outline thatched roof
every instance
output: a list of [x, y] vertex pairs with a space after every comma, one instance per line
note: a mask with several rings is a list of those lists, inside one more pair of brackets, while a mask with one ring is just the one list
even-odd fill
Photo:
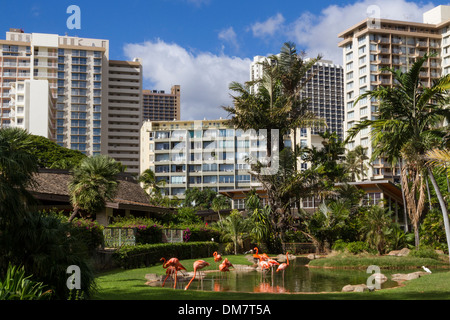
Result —
[[[68, 170], [50, 169], [40, 169], [38, 173], [34, 175], [34, 184], [28, 189], [36, 199], [41, 200], [63, 202], [70, 202], [69, 197], [68, 184], [71, 179], [71, 174]], [[112, 202], [106, 204], [107, 207], [118, 209], [125, 209], [150, 211], [159, 212], [168, 212], [173, 210], [168, 208], [158, 207], [149, 204], [149, 197], [142, 187], [137, 182], [134, 177], [125, 173], [118, 175], [119, 186], [116, 196]]]

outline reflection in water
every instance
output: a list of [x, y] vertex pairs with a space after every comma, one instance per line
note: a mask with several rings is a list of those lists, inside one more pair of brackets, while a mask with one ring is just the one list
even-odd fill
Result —
[[[366, 284], [368, 278], [371, 274], [366, 273], [365, 270], [356, 270], [324, 269], [318, 268], [310, 269], [305, 266], [305, 262], [300, 259], [291, 261], [290, 266], [285, 272], [285, 274], [281, 273], [272, 272], [268, 270], [264, 273], [259, 271], [241, 272], [232, 271], [230, 272], [208, 272], [203, 280], [198, 280], [198, 284], [192, 287], [198, 290], [226, 292], [224, 291], [249, 292], [272, 293], [318, 292], [336, 292], [341, 291], [344, 286], [350, 284]], [[382, 284], [382, 288], [388, 288], [398, 285], [393, 281], [389, 280]], [[395, 273], [400, 272], [397, 269]]]

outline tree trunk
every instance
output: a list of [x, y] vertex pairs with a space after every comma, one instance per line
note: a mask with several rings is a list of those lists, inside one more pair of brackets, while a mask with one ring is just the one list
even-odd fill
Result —
[[431, 196], [429, 187], [428, 178], [429, 177], [425, 177], [426, 181], [426, 185], [428, 198], [429, 204], [429, 208], [432, 209]]
[[68, 221], [69, 223], [73, 221], [73, 219], [77, 216], [79, 212], [79, 208], [76, 206], [75, 206], [72, 214], [69, 218]]
[[400, 177], [400, 181], [402, 196], [403, 203], [404, 219], [404, 231], [406, 234], [409, 230], [408, 225], [408, 220], [407, 207], [405, 195], [404, 191], [403, 180], [401, 176], [402, 170], [402, 160], [399, 161]]
[[432, 171], [431, 168], [428, 168], [428, 172], [432, 183], [439, 201], [440, 206], [442, 211], [444, 223], [445, 230], [447, 242], [449, 253], [449, 260], [450, 258], [450, 228], [448, 214], [445, 202], [439, 188]]

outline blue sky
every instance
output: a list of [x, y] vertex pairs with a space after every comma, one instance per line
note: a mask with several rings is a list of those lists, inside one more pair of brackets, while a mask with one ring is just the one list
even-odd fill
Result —
[[[290, 0], [269, 1], [265, 0], [180, 0], [72, 1], [57, 0], [37, 1], [22, 0], [20, 11], [14, 1], [3, 1], [0, 13], [0, 32], [6, 32], [10, 27], [21, 28], [26, 32], [51, 33], [75, 36], [106, 39], [110, 40], [110, 59], [125, 60], [139, 57], [143, 60], [145, 85], [147, 89], [169, 90], [172, 85], [181, 84], [182, 119], [190, 119], [227, 117], [219, 106], [231, 104], [228, 84], [232, 81], [243, 82], [249, 80], [249, 65], [254, 56], [277, 53], [285, 41], [293, 41], [300, 50], [305, 50], [310, 57], [319, 54], [341, 65], [342, 55], [337, 45], [339, 32], [367, 17], [367, 8], [373, 4], [380, 9], [380, 17], [385, 18], [422, 22], [422, 13], [442, 3], [426, 1], [382, 0], [343, 1], [323, 0], [306, 1]], [[81, 30], [68, 30], [66, 23], [70, 15], [66, 13], [67, 7], [74, 4], [81, 8]]]

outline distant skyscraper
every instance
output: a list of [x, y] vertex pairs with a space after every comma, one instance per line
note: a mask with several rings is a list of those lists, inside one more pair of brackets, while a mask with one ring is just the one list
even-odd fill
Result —
[[149, 90], [143, 90], [143, 120], [146, 121], [148, 120], [153, 121], [167, 121], [180, 120], [180, 85], [173, 85], [170, 93], [165, 93], [165, 91]]
[[127, 167], [127, 171], [134, 174], [139, 174], [140, 141], [139, 137], [143, 119], [142, 114], [142, 65], [138, 58], [133, 61], [122, 61], [110, 60], [108, 74], [108, 100], [107, 104], [108, 108], [103, 113], [102, 140], [102, 153], [107, 154], [117, 160]]

